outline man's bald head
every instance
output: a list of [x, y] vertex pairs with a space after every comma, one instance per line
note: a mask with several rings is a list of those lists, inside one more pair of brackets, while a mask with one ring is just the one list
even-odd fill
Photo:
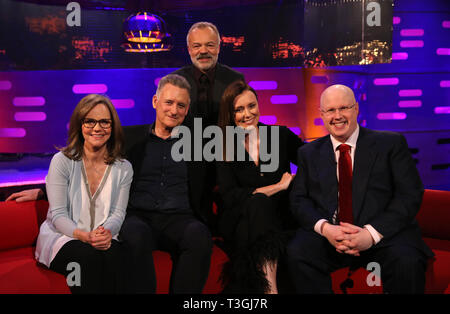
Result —
[[332, 136], [339, 141], [343, 143], [351, 136], [357, 127], [357, 117], [359, 113], [359, 108], [352, 90], [348, 86], [338, 84], [337, 85], [333, 85], [325, 89], [321, 95], [320, 100], [320, 107], [321, 117], [324, 123], [324, 125]]
[[352, 104], [356, 103], [356, 100], [353, 91], [348, 87], [344, 85], [338, 84], [327, 87], [322, 93], [320, 99], [320, 108], [323, 109], [323, 103], [327, 103], [331, 100], [337, 101], [335, 100], [340, 99], [341, 99], [343, 104], [346, 103]]

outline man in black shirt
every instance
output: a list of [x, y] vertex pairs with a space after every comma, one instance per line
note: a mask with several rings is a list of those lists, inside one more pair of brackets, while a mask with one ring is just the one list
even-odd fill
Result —
[[[186, 126], [193, 128], [194, 118], [201, 118], [202, 127], [205, 128], [211, 125], [217, 125], [218, 119], [220, 101], [225, 90], [230, 84], [238, 80], [245, 81], [243, 74], [234, 70], [227, 66], [218, 63], [218, 58], [220, 51], [220, 35], [217, 28], [214, 24], [207, 22], [199, 22], [192, 25], [187, 35], [187, 47], [192, 63], [173, 72], [186, 78], [191, 86], [191, 102], [190, 109], [185, 122]], [[214, 191], [216, 184], [216, 169], [215, 162], [208, 162], [204, 161], [196, 164], [196, 172], [204, 184], [202, 199], [201, 211], [206, 223], [214, 235], [218, 234], [217, 227], [217, 222], [218, 216], [213, 213], [212, 209], [214, 199], [220, 210], [220, 199]]]
[[212, 248], [212, 241], [209, 229], [197, 218], [201, 216], [198, 199], [203, 189], [202, 183], [197, 180], [193, 161], [174, 161], [171, 154], [172, 146], [178, 139], [170, 137], [172, 130], [177, 126], [182, 124], [189, 109], [189, 83], [180, 75], [170, 74], [160, 80], [156, 94], [153, 98], [153, 106], [156, 111], [156, 119], [152, 125], [133, 126], [125, 128], [127, 157], [133, 166], [134, 174], [127, 211], [127, 216], [122, 226], [120, 237], [129, 251], [131, 258], [131, 293], [154, 293], [156, 289], [156, 280], [153, 262], [152, 251], [157, 249], [169, 252], [172, 256], [173, 264], [170, 289], [170, 293], [201, 293], [208, 275]]

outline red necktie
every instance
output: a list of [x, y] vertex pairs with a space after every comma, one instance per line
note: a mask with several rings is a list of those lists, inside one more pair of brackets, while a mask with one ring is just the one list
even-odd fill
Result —
[[352, 201], [352, 163], [350, 153], [351, 146], [345, 144], [341, 144], [338, 148], [340, 152], [338, 165], [339, 177], [339, 208], [338, 215], [339, 221], [353, 224]]

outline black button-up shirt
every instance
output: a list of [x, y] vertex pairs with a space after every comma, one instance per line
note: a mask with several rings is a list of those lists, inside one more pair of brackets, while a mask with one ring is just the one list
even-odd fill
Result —
[[[173, 144], [179, 139], [173, 138], [162, 139], [151, 132], [149, 132], [144, 153], [142, 165], [138, 174], [134, 176], [134, 188], [129, 202], [131, 208], [150, 213], [192, 213], [189, 204], [187, 166], [185, 161], [175, 162], [171, 156], [171, 151]], [[151, 130], [155, 127], [153, 124]]]

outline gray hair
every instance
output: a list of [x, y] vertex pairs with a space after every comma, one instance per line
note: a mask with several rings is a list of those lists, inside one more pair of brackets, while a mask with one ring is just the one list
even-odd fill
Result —
[[193, 24], [189, 30], [186, 37], [186, 41], [188, 46], [189, 46], [189, 43], [188, 38], [191, 32], [197, 28], [202, 29], [209, 27], [214, 31], [217, 36], [218, 40], [218, 44], [220, 44], [221, 40], [219, 32], [216, 26], [213, 24], [209, 22], [198, 22], [194, 24]]
[[166, 84], [170, 84], [183, 89], [186, 89], [190, 95], [191, 87], [188, 81], [184, 77], [177, 74], [169, 74], [163, 77], [162, 77], [158, 83], [158, 86], [156, 92], [156, 94], [159, 98], [159, 94]]

